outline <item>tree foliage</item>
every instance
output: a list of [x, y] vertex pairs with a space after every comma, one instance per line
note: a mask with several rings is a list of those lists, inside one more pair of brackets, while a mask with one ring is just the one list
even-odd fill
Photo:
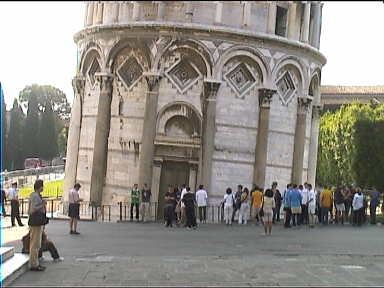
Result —
[[25, 121], [23, 136], [24, 152], [26, 158], [33, 157], [39, 157], [40, 152], [39, 129], [40, 124], [39, 117], [39, 109], [36, 95], [31, 95], [28, 102], [28, 106], [27, 115]]
[[1, 156], [2, 154], [1, 161], [1, 166], [2, 170], [8, 169], [8, 154], [6, 150], [8, 146], [7, 144], [7, 140], [8, 140], [6, 135], [7, 127], [6, 110], [6, 106], [3, 93], [2, 92], [1, 84], [0, 82], [0, 86], [1, 106], [1, 149], [2, 147]]
[[57, 140], [56, 134], [54, 114], [49, 100], [48, 99], [45, 105], [45, 109], [42, 115], [41, 120], [39, 132], [39, 137], [40, 146], [39, 144], [40, 151], [39, 156], [46, 160], [51, 160], [58, 155]]
[[45, 108], [46, 103], [51, 103], [53, 111], [62, 119], [67, 120], [70, 118], [70, 105], [67, 100], [66, 94], [59, 89], [49, 85], [42, 85], [32, 84], [34, 85], [27, 86], [20, 92], [19, 97], [20, 101], [25, 108], [27, 108], [29, 100], [32, 98], [35, 98], [38, 104], [39, 112], [43, 112]]
[[23, 169], [24, 163], [23, 164], [24, 158], [24, 154], [23, 150], [24, 146], [22, 142], [23, 140], [23, 126], [24, 114], [21, 107], [15, 98], [13, 105], [13, 107], [10, 112], [10, 126], [9, 128], [7, 153], [9, 158], [9, 169], [12, 170]]
[[365, 187], [368, 185], [378, 185], [380, 177], [378, 171], [383, 168], [379, 168], [377, 160], [381, 157], [380, 152], [384, 138], [379, 141], [378, 136], [384, 134], [384, 124], [377, 125], [379, 121], [384, 120], [383, 113], [384, 110], [383, 105], [373, 107], [367, 104], [360, 104], [356, 102], [350, 105], [343, 106], [338, 110], [334, 112], [327, 112], [322, 116], [320, 121], [319, 148], [317, 168], [317, 182], [328, 185], [347, 184], [356, 184]]
[[58, 136], [58, 150], [60, 155], [66, 155], [67, 148], [68, 132], [68, 127], [63, 127]]

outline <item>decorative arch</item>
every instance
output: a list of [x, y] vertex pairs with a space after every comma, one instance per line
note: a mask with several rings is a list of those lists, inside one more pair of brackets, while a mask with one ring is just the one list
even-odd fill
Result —
[[199, 113], [194, 106], [188, 103], [179, 101], [181, 102], [174, 102], [167, 105], [160, 110], [157, 116], [156, 127], [156, 133], [162, 135], [166, 135], [166, 131], [167, 125], [175, 117], [182, 117], [187, 119], [191, 125], [193, 131], [192, 135], [201, 136], [202, 130], [202, 117]]
[[308, 87], [305, 80], [304, 66], [298, 58], [291, 56], [283, 58], [280, 62], [279, 61], [272, 72], [272, 78], [277, 89], [277, 94], [278, 94], [283, 105], [288, 105], [294, 97], [296, 95], [302, 95], [307, 92], [305, 87]]
[[235, 57], [239, 56], [243, 56], [248, 57], [256, 63], [259, 67], [262, 73], [263, 85], [268, 85], [270, 78], [270, 70], [268, 66], [263, 58], [262, 54], [256, 48], [242, 45], [235, 45], [226, 51], [219, 59], [219, 60], [214, 67], [213, 76], [214, 79], [221, 79], [222, 77], [223, 68], [228, 61]]
[[106, 58], [106, 66], [112, 71], [113, 68], [116, 61], [116, 56], [122, 51], [126, 48], [133, 48], [131, 49], [139, 48], [144, 56], [144, 60], [145, 60], [148, 67], [151, 67], [151, 63], [153, 62], [153, 58], [150, 51], [148, 47], [145, 43], [141, 41], [137, 41], [136, 39], [132, 38], [124, 38], [117, 40], [110, 50], [108, 52]]
[[308, 90], [308, 95], [312, 96], [314, 100], [315, 103], [320, 103], [320, 97], [321, 97], [320, 93], [321, 77], [321, 73], [320, 69], [316, 69], [312, 75]]
[[102, 70], [105, 66], [105, 63], [102, 50], [98, 44], [94, 42], [89, 42], [86, 46], [80, 58], [80, 69], [79, 69], [82, 76], [86, 76], [86, 72], [87, 72], [94, 58], [96, 58], [98, 61]]
[[182, 49], [190, 50], [202, 60], [204, 64], [205, 71], [203, 71], [206, 77], [209, 78], [212, 76], [212, 69], [214, 61], [212, 56], [208, 48], [204, 44], [199, 41], [191, 39], [186, 40], [182, 39], [174, 40], [162, 51], [159, 51], [159, 55], [155, 57], [155, 61], [153, 66], [155, 70], [161, 70], [162, 59], [166, 56], [173, 53], [177, 50]]

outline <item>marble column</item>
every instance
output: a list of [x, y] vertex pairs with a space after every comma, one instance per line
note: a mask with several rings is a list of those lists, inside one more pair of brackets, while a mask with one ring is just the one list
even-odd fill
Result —
[[84, 24], [84, 27], [88, 26], [87, 25], [87, 20], [89, 5], [90, 5], [89, 2], [87, 2], [85, 8]]
[[304, 11], [302, 24], [302, 28], [301, 41], [305, 43], [308, 43], [309, 39], [309, 32], [310, 26], [309, 28], [310, 22], [310, 18], [311, 4], [308, 0], [304, 5]]
[[103, 22], [103, 5], [105, 4], [101, 3], [98, 3], [97, 6], [96, 24], [102, 24]]
[[158, 1], [158, 9], [157, 20], [163, 20], [165, 16], [165, 13], [166, 5], [165, 1]]
[[275, 1], [271, 2], [270, 1], [268, 8], [268, 18], [267, 33], [271, 34], [275, 34], [276, 24], [276, 23], [277, 3]]
[[147, 95], [146, 94], [145, 113], [141, 143], [140, 155], [139, 174], [139, 187], [143, 187], [144, 183], [151, 184], [152, 174], [152, 166], [155, 148], [154, 143], [156, 132], [157, 107], [158, 103], [159, 91], [159, 86], [161, 75], [158, 73], [149, 72], [151, 73], [144, 73], [144, 76], [147, 82], [148, 86]]
[[113, 2], [111, 5], [111, 15], [112, 13], [111, 17], [112, 23], [118, 23], [119, 9], [119, 3], [117, 2]]
[[140, 3], [139, 3], [136, 1], [134, 1], [133, 4], [132, 19], [133, 21], [137, 21], [139, 20], [140, 12]]
[[252, 2], [250, 1], [246, 1], [242, 4], [244, 5], [243, 8], [243, 27], [248, 27], [250, 26], [251, 14], [251, 8]]
[[105, 180], [107, 164], [108, 145], [108, 141], [110, 125], [112, 91], [113, 75], [108, 73], [102, 73], [100, 72], [95, 74], [97, 85], [99, 90], [96, 122], [93, 154], [90, 189], [90, 200], [92, 206], [100, 206], [102, 202], [102, 197]]
[[319, 46], [318, 45], [318, 40], [320, 32], [321, 19], [320, 10], [320, 3], [316, 3], [316, 2], [311, 5], [313, 8], [311, 9], [314, 15], [313, 16], [313, 20], [312, 29], [310, 37], [311, 39], [310, 44], [315, 47]]
[[[152, 195], [151, 198], [151, 202], [155, 202], [159, 203], [159, 198], [158, 200], [159, 194], [160, 185], [161, 177], [162, 161], [158, 160], [154, 160], [153, 162], [152, 169], [152, 175], [151, 187], [150, 187]], [[157, 210], [157, 206], [151, 208], [152, 214], [150, 215], [154, 218], [156, 214], [155, 208]]]
[[78, 160], [78, 156], [81, 131], [82, 111], [82, 105], [84, 97], [85, 80], [84, 77], [77, 76], [72, 80], [72, 84], [74, 91], [74, 102], [72, 106], [71, 113], [70, 124], [69, 128], [67, 146], [66, 161], [65, 170], [64, 191], [63, 195], [64, 201], [68, 201], [68, 193], [69, 189], [73, 188], [76, 181]]
[[129, 19], [129, 4], [125, 2], [121, 3], [120, 2], [119, 13], [118, 22], [122, 24], [127, 23], [128, 23]]
[[86, 21], [87, 25], [85, 26], [92, 26], [93, 24], [93, 17], [94, 5], [96, 5], [92, 2], [90, 2], [88, 6], [87, 19]]
[[322, 109], [322, 105], [313, 105], [312, 108], [312, 112], [311, 131], [309, 151], [308, 160], [308, 173], [307, 182], [311, 184], [314, 188], [315, 187], [316, 175], [317, 159], [318, 147], [318, 141], [320, 121], [320, 116]]
[[203, 106], [203, 135], [202, 139], [203, 143], [203, 156], [202, 183], [205, 187], [208, 193], [211, 193], [212, 158], [214, 151], [215, 133], [216, 127], [215, 123], [216, 119], [216, 99], [217, 93], [221, 83], [222, 82], [214, 79], [204, 79]]
[[293, 162], [292, 173], [292, 183], [299, 185], [303, 183], [303, 177], [304, 157], [305, 141], [307, 113], [310, 107], [311, 99], [306, 97], [298, 97], [297, 116], [295, 133], [294, 144]]
[[97, 21], [97, 14], [98, 8], [98, 4], [99, 3], [95, 2], [93, 8], [93, 16], [92, 25], [95, 25]]
[[194, 6], [193, 2], [189, 1], [188, 2], [187, 0], [186, 5], [185, 17], [187, 21], [185, 22], [192, 22], [193, 16], [193, 12]]
[[296, 14], [297, 8], [297, 3], [296, 3], [292, 1], [292, 2], [289, 3], [288, 18], [288, 39], [294, 39], [296, 35], [296, 25], [296, 18], [297, 12]]
[[222, 24], [222, 20], [223, 6], [223, 2], [221, 1], [217, 2], [216, 1], [216, 5], [215, 22], [213, 23], [218, 24]]
[[268, 134], [269, 124], [270, 104], [273, 96], [276, 92], [276, 90], [261, 88], [263, 89], [259, 89], [259, 117], [257, 135], [255, 150], [255, 156], [254, 169], [253, 182], [260, 187], [264, 188], [265, 183], [266, 169], [267, 156], [268, 148]]
[[189, 178], [189, 187], [190, 187], [192, 192], [195, 192], [197, 188], [196, 185], [197, 171], [198, 167], [197, 164], [193, 163], [190, 163]]

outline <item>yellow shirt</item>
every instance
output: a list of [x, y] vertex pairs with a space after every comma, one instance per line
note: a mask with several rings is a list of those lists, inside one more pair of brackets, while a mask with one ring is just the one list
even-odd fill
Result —
[[324, 189], [320, 196], [320, 199], [321, 207], [328, 208], [330, 208], [332, 204], [333, 199], [332, 195], [332, 191], [328, 189]]
[[255, 207], [261, 207], [262, 205], [262, 199], [263, 195], [261, 191], [257, 190], [252, 193], [252, 206]]

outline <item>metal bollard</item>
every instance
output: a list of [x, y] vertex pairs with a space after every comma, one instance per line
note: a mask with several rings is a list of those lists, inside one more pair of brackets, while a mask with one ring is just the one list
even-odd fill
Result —
[[111, 220], [111, 205], [108, 205], [109, 210], [108, 208], [109, 211], [108, 213], [109, 213], [108, 219], [109, 217], [109, 223]]
[[24, 213], [24, 199], [21, 199], [21, 210], [22, 210], [21, 214], [23, 217]]
[[102, 212], [101, 210], [102, 216], [102, 221], [104, 221], [104, 205], [101, 206]]
[[51, 201], [51, 219], [55, 218], [54, 217], [53, 215], [54, 205], [53, 198]]
[[121, 222], [122, 220], [122, 202], [119, 202], [119, 218]]

